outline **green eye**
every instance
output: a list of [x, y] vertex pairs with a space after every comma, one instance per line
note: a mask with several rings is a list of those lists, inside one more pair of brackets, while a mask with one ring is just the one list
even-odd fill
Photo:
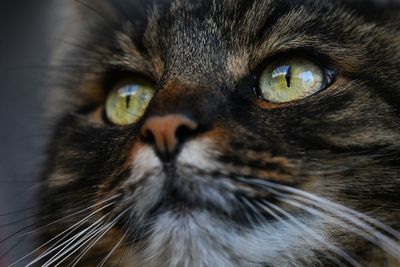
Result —
[[314, 63], [310, 61], [302, 59], [289, 59], [285, 60], [279, 60], [274, 62], [265, 68], [261, 75], [259, 85], [261, 95], [264, 100], [276, 103], [281, 103], [303, 99], [323, 89], [325, 81], [324, 72], [321, 68]]
[[106, 101], [105, 109], [107, 117], [111, 122], [117, 125], [127, 125], [132, 124], [138, 121], [145, 111], [154, 95], [154, 90], [153, 86], [151, 82], [143, 78], [137, 78], [125, 83], [121, 86], [117, 86], [114, 90], [111, 91]]

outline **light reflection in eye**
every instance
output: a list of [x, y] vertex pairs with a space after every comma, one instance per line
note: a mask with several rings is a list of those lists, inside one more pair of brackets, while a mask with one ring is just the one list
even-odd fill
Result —
[[312, 72], [310, 71], [304, 71], [306, 72], [299, 73], [298, 76], [300, 79], [301, 80], [303, 81], [303, 85], [312, 84], [314, 83], [314, 76]]
[[106, 101], [106, 113], [107, 117], [113, 124], [120, 125], [127, 125], [135, 123], [144, 113], [146, 109], [154, 95], [154, 89], [152, 83], [146, 79], [144, 79], [139, 77], [133, 80], [128, 84], [116, 88], [110, 92]]
[[136, 85], [130, 85], [123, 87], [118, 90], [118, 94], [122, 97], [125, 97], [135, 95], [137, 94], [140, 86], [135, 84]]
[[272, 73], [272, 78], [277, 78], [279, 76], [286, 76], [290, 71], [290, 66], [279, 66], [281, 67], [277, 67]]
[[264, 100], [276, 103], [281, 103], [293, 101], [307, 97], [323, 89], [324, 81], [324, 74], [321, 68], [313, 62], [302, 58], [291, 58], [287, 59], [279, 59], [275, 62], [273, 62], [265, 68], [260, 77], [260, 92]]

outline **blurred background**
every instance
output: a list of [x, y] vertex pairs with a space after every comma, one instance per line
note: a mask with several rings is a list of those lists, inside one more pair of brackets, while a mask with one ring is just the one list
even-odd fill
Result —
[[[34, 200], [35, 188], [35, 181], [38, 176], [40, 164], [43, 159], [40, 152], [43, 151], [46, 132], [41, 121], [42, 113], [46, 91], [46, 71], [49, 60], [51, 47], [59, 37], [51, 32], [54, 28], [63, 18], [60, 11], [56, 6], [56, 1], [44, 0], [36, 1], [14, 0], [12, 1], [3, 1], [0, 10], [0, 147], [0, 267], [7, 266], [33, 249], [30, 236], [26, 234], [30, 231], [36, 204]], [[24, 262], [20, 262], [14, 266], [25, 266]]]

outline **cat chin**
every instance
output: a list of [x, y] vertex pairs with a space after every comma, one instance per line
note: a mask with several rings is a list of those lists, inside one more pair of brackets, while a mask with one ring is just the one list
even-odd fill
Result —
[[152, 228], [149, 238], [136, 247], [131, 248], [124, 258], [122, 266], [161, 267], [191, 267], [195, 266], [204, 267], [232, 267], [236, 266], [251, 267], [276, 266], [299, 266], [295, 263], [301, 262], [306, 266], [312, 266], [317, 262], [316, 251], [320, 252], [325, 247], [320, 244], [328, 241], [321, 226], [314, 220], [310, 218], [296, 218], [314, 231], [312, 237], [300, 228], [288, 223], [274, 222], [251, 227], [239, 227], [218, 218], [207, 212], [193, 212], [182, 215], [171, 212], [166, 212], [159, 216]]
[[[210, 179], [200, 174], [196, 175], [182, 167], [177, 170], [183, 173], [174, 178], [170, 185], [178, 182], [182, 194], [193, 198], [180, 199], [180, 205], [186, 208], [174, 209], [173, 204], [156, 211], [157, 215], [151, 219], [152, 223], [149, 229], [149, 235], [127, 253], [122, 266], [161, 267], [232, 267], [236, 266], [251, 267], [278, 266], [292, 266], [301, 261], [306, 266], [313, 266], [316, 260], [316, 252], [324, 249], [323, 243], [329, 243], [323, 225], [315, 219], [296, 216], [296, 220], [304, 225], [314, 233], [312, 237], [301, 228], [292, 223], [273, 220], [269, 220], [256, 224], [239, 224], [225, 216], [220, 216], [219, 212], [225, 212], [229, 214], [237, 203], [233, 194], [235, 186], [230, 179]], [[148, 212], [166, 201], [162, 197], [166, 190], [165, 185], [170, 177], [165, 172], [162, 163], [150, 147], [143, 147], [132, 162], [132, 174], [125, 188], [131, 188], [135, 184], [140, 184], [130, 196], [133, 210], [139, 223], [144, 224], [149, 220]], [[193, 169], [205, 172], [211, 172], [219, 168], [217, 161], [213, 160], [216, 155], [209, 140], [190, 142], [183, 148], [175, 163], [180, 166], [189, 166]], [[197, 203], [196, 207], [189, 205], [191, 201]], [[201, 193], [190, 192], [194, 188]]]
[[199, 208], [205, 208], [209, 207], [222, 208], [228, 213], [231, 212], [232, 203], [235, 203], [235, 198], [233, 194], [236, 189], [232, 180], [224, 177], [215, 177], [209, 173], [218, 170], [219, 166], [216, 160], [212, 160], [215, 154], [211, 143], [207, 140], [202, 140], [200, 141], [193, 141], [186, 144], [177, 158], [174, 165], [174, 175], [170, 176], [165, 167], [151, 147], [144, 147], [139, 150], [131, 165], [131, 176], [123, 186], [123, 188], [135, 188], [134, 191], [125, 191], [126, 201], [134, 203], [134, 212], [136, 216], [145, 220], [146, 213], [162, 202], [166, 203], [165, 199], [171, 200], [171, 206], [166, 208], [173, 208], [172, 205], [189, 206]]

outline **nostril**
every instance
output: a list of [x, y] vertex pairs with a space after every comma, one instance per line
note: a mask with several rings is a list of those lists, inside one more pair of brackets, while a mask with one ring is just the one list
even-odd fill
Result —
[[151, 143], [155, 141], [155, 137], [152, 132], [152, 131], [147, 128], [142, 128], [141, 133], [141, 137], [143, 141]]
[[181, 143], [185, 142], [188, 138], [192, 137], [196, 132], [197, 128], [197, 125], [195, 128], [194, 125], [187, 125], [183, 124], [185, 125], [180, 125], [177, 129], [175, 133], [175, 135], [180, 144]]
[[198, 124], [194, 121], [185, 116], [178, 114], [170, 114], [172, 115], [151, 117], [147, 119], [142, 127], [140, 132], [142, 140], [148, 143], [153, 145], [157, 152], [163, 156], [167, 156], [174, 155], [178, 152], [179, 148], [187, 139], [195, 134], [198, 128]]

